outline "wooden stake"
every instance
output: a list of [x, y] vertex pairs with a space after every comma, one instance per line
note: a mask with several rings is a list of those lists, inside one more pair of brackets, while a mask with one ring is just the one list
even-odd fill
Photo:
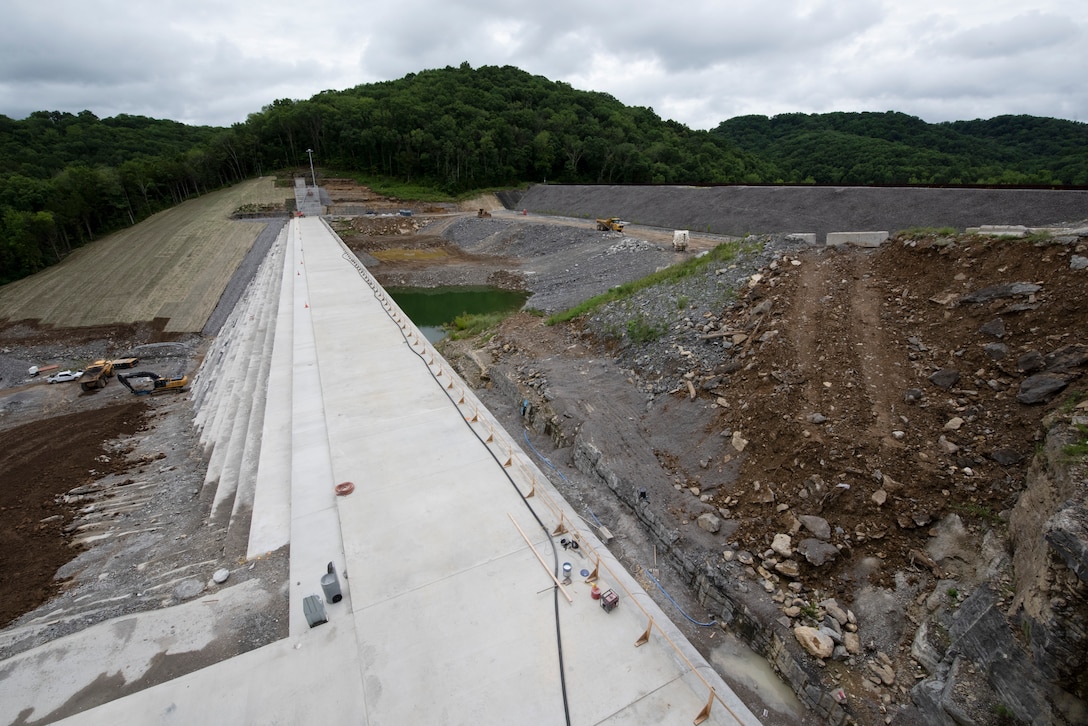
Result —
[[561, 511], [560, 516], [560, 520], [559, 524], [556, 528], [552, 533], [553, 536], [557, 536], [568, 532], [568, 531], [565, 525], [565, 516]]
[[599, 554], [596, 558], [595, 566], [590, 574], [586, 579], [585, 582], [588, 583], [596, 582], [598, 580], [599, 574], [598, 576], [600, 561]]
[[708, 720], [710, 716], [712, 706], [715, 696], [715, 691], [711, 686], [709, 698], [703, 709], [697, 715], [693, 721], [693, 725], [697, 726]]
[[553, 571], [549, 569], [541, 556], [522, 529], [515, 520], [512, 514], [508, 513], [510, 519], [546, 571], [566, 597], [569, 603], [573, 603], [573, 598], [558, 579]]
[[635, 647], [639, 647], [645, 644], [649, 641], [650, 636], [653, 626], [653, 618], [650, 618], [647, 628], [643, 634], [639, 638], [635, 643]]

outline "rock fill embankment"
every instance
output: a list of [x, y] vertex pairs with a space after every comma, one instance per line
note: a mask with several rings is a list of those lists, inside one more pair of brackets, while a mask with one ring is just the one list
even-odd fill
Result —
[[986, 224], [1013, 224], [1038, 227], [1088, 218], [1088, 190], [945, 189], [902, 187], [823, 187], [723, 186], [711, 187], [587, 185], [535, 185], [516, 202], [519, 208], [538, 213], [590, 218], [616, 215], [630, 223], [739, 236], [755, 233], [815, 233], [822, 244], [828, 232], [875, 230], [897, 231], [920, 227], [951, 227], [961, 230]]

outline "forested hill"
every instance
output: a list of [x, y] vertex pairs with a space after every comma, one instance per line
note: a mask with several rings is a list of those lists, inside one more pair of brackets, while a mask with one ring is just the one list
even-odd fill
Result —
[[100, 119], [88, 110], [78, 114], [38, 111], [19, 122], [0, 115], [0, 172], [41, 179], [51, 178], [72, 164], [118, 167], [134, 159], [180, 155], [199, 145], [209, 142], [222, 129], [189, 126], [174, 121], [127, 115]]
[[314, 148], [321, 164], [424, 182], [454, 192], [484, 187], [548, 181], [592, 183], [723, 183], [771, 179], [775, 172], [769, 165], [713, 136], [658, 117], [650, 108], [626, 106], [608, 94], [575, 90], [570, 86], [508, 66], [474, 68], [464, 65], [424, 71], [393, 81], [359, 86], [348, 90], [324, 92], [306, 101], [278, 101], [248, 119], [246, 125], [269, 166], [298, 162], [306, 148]]
[[839, 113], [819, 114], [784, 114], [776, 116], [742, 116], [722, 122], [711, 134], [772, 163], [783, 182], [823, 184], [912, 184], [1088, 185], [1088, 124], [1033, 116], [1000, 116], [993, 119], [932, 124], [902, 113]]
[[56, 262], [73, 248], [192, 196], [264, 172], [308, 169], [308, 148], [318, 168], [407, 183], [451, 194], [538, 182], [632, 184], [813, 183], [1067, 184], [1088, 185], [1088, 125], [1023, 115], [934, 125], [900, 113], [788, 114], [774, 117], [748, 116], [728, 120], [712, 131], [696, 131], [658, 116], [651, 108], [626, 106], [608, 94], [582, 91], [508, 66], [474, 68], [464, 65], [410, 74], [398, 80], [321, 93], [307, 100], [279, 99], [230, 128], [189, 127], [175, 122], [129, 116], [101, 119], [88, 111], [77, 114], [41, 111], [18, 121], [0, 115], [0, 284], [23, 277]]

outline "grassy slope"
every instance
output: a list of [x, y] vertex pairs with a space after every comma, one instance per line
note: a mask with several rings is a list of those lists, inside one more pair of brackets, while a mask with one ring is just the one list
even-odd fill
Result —
[[0, 288], [0, 320], [38, 320], [41, 324], [61, 328], [149, 321], [157, 317], [171, 318], [165, 330], [175, 332], [200, 331], [237, 266], [261, 230], [261, 223], [229, 220], [229, 214], [241, 204], [282, 201], [291, 191], [273, 188], [273, 178], [265, 177], [200, 197], [160, 213], [135, 226], [91, 243], [73, 253], [59, 264], [30, 277]]

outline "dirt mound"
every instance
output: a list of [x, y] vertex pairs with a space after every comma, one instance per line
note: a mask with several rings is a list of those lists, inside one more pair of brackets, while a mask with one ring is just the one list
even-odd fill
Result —
[[[534, 316], [512, 317], [476, 356], [500, 395], [489, 406], [518, 405], [512, 431], [526, 425], [552, 439], [542, 454], [565, 465], [564, 494], [620, 530], [616, 499], [632, 509], [674, 562], [722, 574], [731, 594], [753, 612], [766, 612], [764, 627], [827, 626], [829, 607], [854, 619], [841, 624], [849, 649], [827, 663], [827, 672], [859, 699], [854, 713], [863, 723], [881, 720], [876, 701], [911, 706], [910, 692], [895, 685], [926, 673], [909, 655], [916, 624], [950, 615], [975, 592], [996, 592], [992, 607], [1008, 607], [1013, 590], [1007, 524], [1042, 436], [1045, 414], [1088, 396], [1088, 273], [1079, 262], [1088, 247], [1077, 235], [1027, 241], [970, 235], [897, 238], [879, 249], [808, 247], [775, 237], [749, 238], [746, 253], [677, 282], [645, 290], [569, 326], [548, 329]], [[981, 679], [972, 685], [980, 703], [1002, 703]], [[635, 571], [654, 555], [636, 551]], [[884, 674], [881, 687], [869, 681], [876, 667]]]
[[63, 587], [63, 583], [54, 580], [52, 576], [78, 553], [67, 545], [69, 525], [78, 506], [64, 504], [63, 495], [72, 489], [112, 472], [121, 472], [130, 468], [124, 451], [109, 450], [103, 443], [117, 436], [133, 434], [143, 426], [147, 408], [139, 401], [126, 402], [97, 410], [59, 416], [30, 423], [0, 433], [0, 572], [4, 573], [0, 586], [0, 623], [4, 624], [45, 602]]

